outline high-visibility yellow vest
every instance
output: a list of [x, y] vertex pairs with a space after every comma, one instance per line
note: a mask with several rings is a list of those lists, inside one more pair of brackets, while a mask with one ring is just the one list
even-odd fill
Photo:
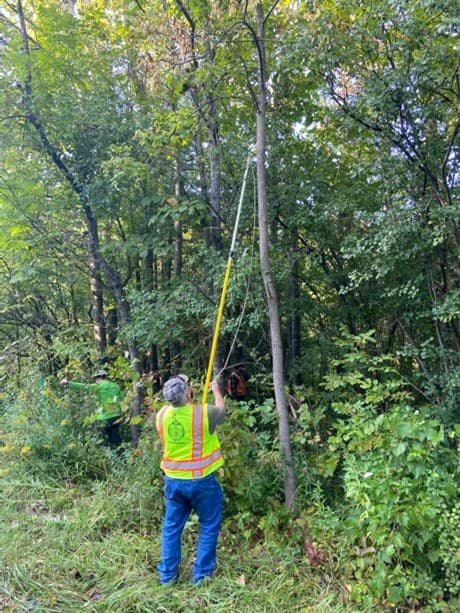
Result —
[[161, 463], [161, 467], [166, 475], [173, 478], [192, 479], [204, 477], [210, 474], [223, 464], [219, 440], [216, 433], [210, 434], [206, 407], [191, 404], [180, 407], [175, 407], [168, 405], [161, 409], [156, 418], [156, 427], [161, 439], [163, 450], [163, 455]]

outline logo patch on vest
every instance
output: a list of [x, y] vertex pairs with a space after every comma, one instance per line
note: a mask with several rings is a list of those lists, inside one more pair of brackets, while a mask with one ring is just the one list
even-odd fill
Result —
[[181, 423], [175, 418], [174, 418], [168, 426], [168, 435], [172, 442], [180, 442], [184, 439], [185, 435], [185, 430]]

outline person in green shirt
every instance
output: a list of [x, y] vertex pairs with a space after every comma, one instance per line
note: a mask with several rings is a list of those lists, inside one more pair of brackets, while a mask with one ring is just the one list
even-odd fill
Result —
[[83, 383], [70, 381], [65, 378], [61, 380], [61, 385], [65, 385], [70, 389], [78, 389], [91, 391], [95, 394], [98, 404], [96, 412], [96, 421], [101, 424], [103, 432], [108, 442], [110, 447], [116, 449], [121, 443], [121, 439], [119, 429], [119, 419], [121, 415], [122, 405], [124, 398], [123, 392], [118, 384], [112, 381], [108, 380], [108, 373], [104, 370], [99, 370], [94, 374], [95, 383]]

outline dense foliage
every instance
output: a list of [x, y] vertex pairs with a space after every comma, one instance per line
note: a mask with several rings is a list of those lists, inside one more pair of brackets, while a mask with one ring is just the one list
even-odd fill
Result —
[[[291, 608], [296, 591], [287, 578], [292, 564], [305, 586], [330, 581], [332, 599], [318, 610], [405, 608], [450, 612], [459, 607], [459, 463], [460, 315], [459, 152], [460, 102], [458, 8], [455, 0], [287, 1], [263, 3], [267, 76], [266, 173], [271, 259], [279, 300], [286, 387], [297, 492], [292, 514], [283, 505], [283, 464], [273, 386], [270, 328], [258, 255], [256, 165], [251, 163], [215, 368], [225, 380], [234, 363], [244, 363], [250, 375], [248, 402], [230, 404], [230, 417], [221, 434], [226, 460], [225, 575], [241, 582], [219, 585], [221, 600], [242, 609], [250, 603], [229, 596], [248, 579], [234, 552], [243, 543], [253, 564], [270, 551], [293, 601], [277, 599], [280, 608]], [[161, 510], [158, 442], [145, 417], [158, 405], [161, 382], [178, 368], [191, 374], [198, 391], [203, 381], [246, 159], [252, 159], [257, 110], [258, 48], [255, 44], [254, 2], [157, 2], [10, 0], [0, 6], [0, 381], [1, 478], [11, 499], [2, 512], [28, 525], [32, 513], [37, 531], [62, 532], [62, 552], [79, 530], [95, 561], [98, 547], [112, 548], [123, 533], [119, 556], [138, 556], [153, 568]], [[103, 362], [126, 391], [124, 459], [120, 466], [94, 439], [91, 398], [62, 391], [57, 382], [64, 376], [83, 381]], [[36, 554], [23, 542], [24, 558], [10, 544], [15, 532], [2, 531], [3, 590], [11, 606], [52, 610], [54, 592], [37, 606], [42, 581], [26, 558]], [[147, 610], [130, 574], [127, 588], [108, 594], [113, 582], [125, 580], [117, 571], [106, 583], [100, 609]], [[84, 553], [74, 549], [65, 573], [91, 590], [108, 570], [101, 565], [80, 570]], [[305, 612], [314, 606], [299, 587]], [[79, 609], [73, 595], [67, 610]], [[259, 610], [271, 610], [262, 598]]]

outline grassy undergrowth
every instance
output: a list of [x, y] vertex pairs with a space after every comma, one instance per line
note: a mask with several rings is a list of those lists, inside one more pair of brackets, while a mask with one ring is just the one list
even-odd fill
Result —
[[146, 522], [136, 522], [137, 528], [129, 528], [119, 520], [125, 496], [116, 480], [110, 479], [80, 486], [60, 484], [45, 477], [15, 477], [9, 473], [1, 478], [2, 495], [0, 545], [2, 560], [2, 572], [0, 590], [0, 610], [16, 612], [129, 611], [157, 612], [162, 611], [296, 611], [321, 613], [351, 611], [344, 603], [342, 590], [331, 568], [313, 569], [295, 547], [271, 540], [249, 538], [236, 528], [233, 519], [224, 523], [220, 544], [218, 568], [213, 582], [193, 588], [190, 578], [197, 533], [196, 520], [191, 519], [184, 534], [183, 568], [180, 582], [172, 588], [159, 587], [155, 569], [159, 554], [160, 521], [154, 516], [149, 526]]
[[[225, 517], [218, 552], [218, 566], [214, 581], [194, 589], [190, 580], [198, 530], [196, 519], [191, 519], [184, 532], [182, 573], [179, 583], [170, 589], [160, 588], [156, 575], [163, 508], [160, 441], [147, 421], [136, 451], [128, 443], [121, 457], [111, 455], [82, 416], [84, 406], [70, 398], [64, 402], [53, 388], [46, 388], [35, 403], [33, 389], [24, 389], [13, 401], [4, 401], [0, 418], [0, 611], [25, 612], [117, 611], [121, 612], [194, 611], [299, 611], [305, 613], [366, 613], [372, 611], [399, 613], [452, 613], [460, 610], [459, 537], [460, 502], [458, 497], [460, 425], [449, 430], [425, 408], [416, 408], [400, 380], [382, 357], [371, 362], [381, 378], [347, 370], [328, 381], [338, 414], [332, 432], [323, 418], [324, 404], [314, 411], [300, 407], [293, 435], [298, 487], [295, 513], [289, 514], [283, 505], [282, 461], [278, 450], [276, 414], [271, 401], [256, 406], [243, 403], [232, 407], [220, 434], [226, 460], [222, 480], [226, 496]], [[364, 392], [356, 392], [355, 381], [361, 381]]]

